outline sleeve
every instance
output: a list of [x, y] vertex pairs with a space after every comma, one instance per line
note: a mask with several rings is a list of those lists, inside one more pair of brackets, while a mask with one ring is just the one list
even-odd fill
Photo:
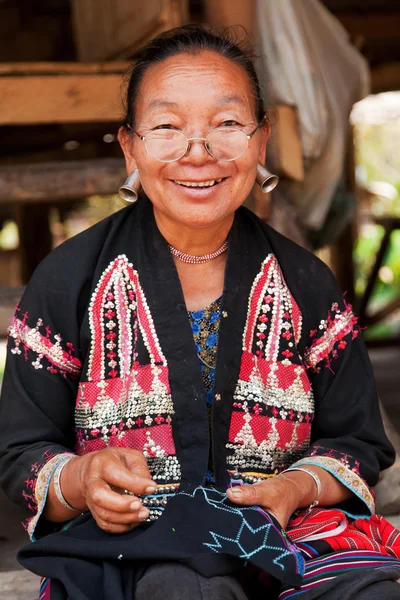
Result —
[[329, 269], [319, 261], [319, 266], [307, 288], [308, 298], [304, 322], [303, 360], [308, 373], [315, 400], [315, 413], [311, 431], [311, 445], [303, 458], [296, 462], [296, 466], [308, 464], [324, 468], [337, 478], [344, 485], [353, 492], [352, 498], [339, 507], [354, 517], [369, 515], [375, 512], [375, 501], [370, 487], [377, 483], [380, 471], [390, 466], [394, 461], [394, 451], [386, 436], [382, 422], [372, 368], [352, 306], [343, 298], [338, 285]]
[[10, 324], [7, 351], [7, 359], [0, 403], [0, 421], [2, 428], [0, 439], [0, 484], [11, 501], [24, 507], [26, 511], [26, 527], [32, 540], [56, 527], [40, 518], [46, 501], [48, 487], [54, 469], [74, 452], [75, 445], [74, 422], [74, 410], [80, 372], [78, 312], [73, 290], [77, 287], [60, 274], [62, 263], [51, 258], [40, 265], [26, 291]]

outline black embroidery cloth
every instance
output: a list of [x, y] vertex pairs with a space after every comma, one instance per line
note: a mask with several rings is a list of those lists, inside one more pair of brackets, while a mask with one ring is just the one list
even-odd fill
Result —
[[108, 534], [98, 528], [92, 517], [85, 515], [75, 520], [67, 530], [47, 536], [23, 549], [19, 555], [19, 560], [27, 569], [58, 581], [51, 590], [51, 600], [101, 600], [131, 600], [135, 583], [147, 561], [181, 561], [206, 576], [223, 575], [235, 570], [246, 561], [276, 578], [297, 587], [301, 583], [304, 561], [286, 536], [279, 524], [272, 516], [253, 508], [239, 507], [231, 503], [225, 495], [215, 490], [199, 487], [190, 494], [179, 494], [170, 500], [161, 519], [151, 524], [145, 524], [124, 535]]

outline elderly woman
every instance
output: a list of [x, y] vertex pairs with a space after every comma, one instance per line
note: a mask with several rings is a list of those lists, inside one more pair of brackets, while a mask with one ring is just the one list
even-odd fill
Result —
[[397, 531], [374, 513], [374, 498], [369, 486], [376, 484], [380, 470], [392, 464], [393, 452], [382, 427], [371, 369], [351, 308], [343, 299], [330, 272], [318, 259], [272, 230], [242, 206], [256, 179], [262, 183], [270, 127], [252, 61], [225, 35], [215, 35], [198, 26], [189, 26], [160, 35], [145, 48], [132, 70], [127, 93], [126, 117], [119, 134], [129, 176], [125, 189], [135, 200], [140, 183], [146, 196], [60, 246], [38, 267], [12, 322], [1, 406], [0, 478], [8, 497], [24, 505], [29, 513], [27, 529], [34, 542], [20, 553], [21, 563], [44, 577], [40, 599], [109, 600], [180, 598], [206, 599], [305, 598], [346, 599], [400, 598]]

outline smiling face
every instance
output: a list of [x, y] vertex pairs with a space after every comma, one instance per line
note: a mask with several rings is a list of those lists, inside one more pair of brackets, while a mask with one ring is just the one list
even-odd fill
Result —
[[[162, 128], [175, 129], [185, 134], [187, 138], [205, 138], [209, 132], [218, 127], [240, 128], [248, 135], [257, 127], [254, 98], [249, 78], [244, 69], [232, 61], [212, 51], [203, 51], [197, 55], [181, 54], [171, 57], [149, 67], [144, 76], [136, 105], [135, 130], [143, 136], [156, 129]], [[258, 161], [264, 163], [268, 128], [266, 124], [257, 131], [249, 141], [249, 147], [239, 159], [229, 162], [215, 159], [207, 152], [203, 142], [194, 140], [189, 151], [177, 161], [166, 163], [157, 161], [147, 153], [144, 141], [121, 128], [119, 138], [125, 155], [128, 173], [138, 167], [144, 192], [153, 203], [155, 215], [173, 222], [193, 228], [209, 227], [233, 218], [233, 212], [244, 202], [254, 183]]]

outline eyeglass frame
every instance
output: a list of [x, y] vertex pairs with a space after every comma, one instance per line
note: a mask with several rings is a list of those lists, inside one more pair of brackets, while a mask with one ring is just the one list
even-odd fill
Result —
[[230, 130], [239, 131], [244, 134], [247, 140], [247, 148], [238, 156], [231, 159], [219, 159], [214, 156], [207, 147], [207, 137], [212, 133], [218, 130], [225, 130], [221, 127], [218, 127], [210, 131], [205, 138], [203, 137], [199, 137], [187, 138], [185, 134], [177, 130], [187, 141], [187, 146], [185, 152], [178, 158], [170, 160], [164, 160], [153, 157], [149, 152], [146, 145], [146, 138], [156, 130], [150, 131], [147, 135], [143, 136], [133, 129], [128, 124], [128, 129], [131, 129], [139, 138], [139, 139], [145, 143], [146, 150], [150, 157], [159, 162], [168, 163], [179, 161], [191, 150], [191, 146], [190, 142], [197, 141], [203, 141], [205, 149], [210, 156], [216, 160], [220, 160], [224, 162], [231, 162], [240, 158], [244, 155], [248, 148], [250, 140], [261, 126], [263, 125], [267, 117], [266, 113], [260, 122], [257, 126], [250, 134], [246, 134], [242, 129], [234, 128]]

